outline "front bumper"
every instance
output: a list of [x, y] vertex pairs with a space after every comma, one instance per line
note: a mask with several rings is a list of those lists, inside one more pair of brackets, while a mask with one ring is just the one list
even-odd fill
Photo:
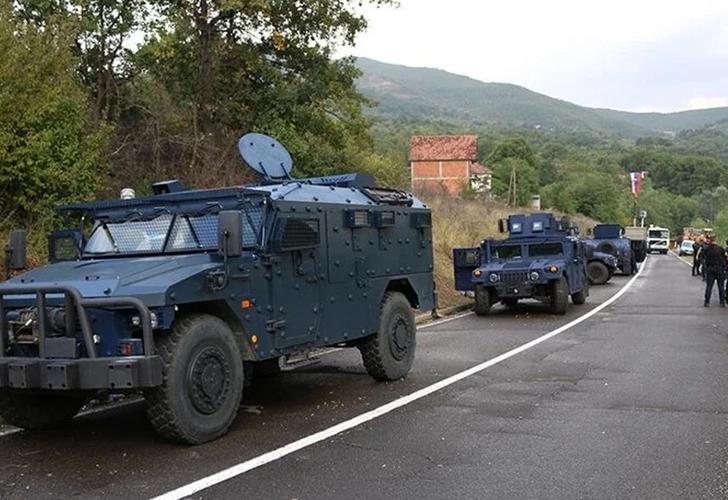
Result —
[[116, 390], [135, 389], [159, 386], [162, 382], [162, 364], [160, 356], [134, 356], [130, 357], [67, 359], [52, 359], [17, 357], [0, 357], [0, 389], [40, 389], [64, 391], [69, 390], [97, 390], [101, 389]]
[[[150, 310], [142, 301], [133, 297], [84, 298], [76, 288], [65, 286], [18, 286], [0, 285], [0, 389], [90, 390], [99, 389], [118, 390], [135, 389], [158, 386], [162, 383], [162, 360], [154, 351]], [[98, 357], [86, 308], [123, 309], [135, 309], [139, 315], [142, 330], [143, 356]], [[8, 295], [35, 296], [35, 304], [38, 311], [38, 357], [5, 356], [8, 342], [4, 303]], [[64, 309], [66, 313], [66, 337], [74, 337], [77, 323], [80, 327], [87, 357], [54, 357], [50, 348], [49, 327], [46, 315], [46, 294], [63, 294]]]

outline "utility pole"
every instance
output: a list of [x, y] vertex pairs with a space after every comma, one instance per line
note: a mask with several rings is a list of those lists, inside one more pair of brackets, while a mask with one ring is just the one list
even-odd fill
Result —
[[517, 172], [514, 164], [511, 169], [509, 184], [508, 194], [507, 199], [507, 206], [512, 207], [516, 207], [518, 202], [517, 199]]

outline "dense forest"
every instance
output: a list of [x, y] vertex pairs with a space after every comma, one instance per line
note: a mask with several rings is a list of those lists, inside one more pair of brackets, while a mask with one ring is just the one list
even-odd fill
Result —
[[0, 203], [2, 229], [17, 225], [42, 228], [52, 222], [52, 205], [102, 195], [116, 196], [120, 187], [131, 187], [144, 194], [153, 180], [180, 178], [192, 186], [201, 187], [245, 182], [247, 175], [236, 154], [236, 139], [251, 130], [272, 134], [286, 144], [295, 158], [297, 175], [320, 174], [363, 168], [384, 178], [392, 166], [374, 152], [368, 122], [361, 110], [366, 101], [353, 84], [358, 74], [352, 59], [331, 57], [336, 48], [351, 44], [367, 24], [360, 12], [362, 4], [387, 5], [391, 0], [319, 0], [312, 2], [281, 0], [202, 0], [191, 2], [152, 0], [4, 0], [0, 1]]

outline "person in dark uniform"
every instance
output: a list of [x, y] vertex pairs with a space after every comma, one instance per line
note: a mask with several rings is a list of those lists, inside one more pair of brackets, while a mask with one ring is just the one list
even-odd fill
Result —
[[703, 249], [703, 265], [705, 269], [706, 282], [704, 306], [709, 307], [713, 286], [717, 281], [720, 307], [725, 307], [725, 280], [726, 264], [725, 249], [718, 245], [714, 236], [708, 239], [707, 245]]
[[700, 258], [699, 254], [701, 250], [702, 246], [699, 240], [698, 240], [693, 243], [693, 259], [692, 272], [692, 276], [696, 276], [700, 275]]

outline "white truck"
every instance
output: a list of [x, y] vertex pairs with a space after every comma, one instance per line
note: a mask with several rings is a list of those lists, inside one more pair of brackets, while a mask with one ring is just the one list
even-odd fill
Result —
[[656, 252], [666, 255], [669, 249], [670, 237], [670, 233], [669, 229], [655, 226], [650, 226], [648, 230], [647, 245], [647, 250], [649, 253]]

